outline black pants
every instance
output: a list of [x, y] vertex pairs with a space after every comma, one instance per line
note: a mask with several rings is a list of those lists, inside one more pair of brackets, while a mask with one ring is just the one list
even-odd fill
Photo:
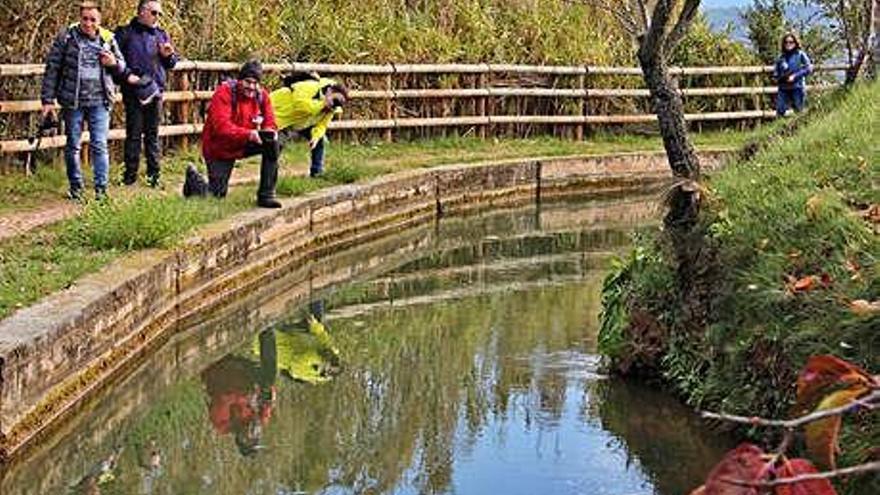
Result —
[[[279, 149], [278, 142], [273, 140], [260, 144], [248, 143], [245, 153], [246, 157], [257, 155], [261, 155], [260, 181], [257, 196], [258, 200], [274, 198], [278, 172], [278, 163]], [[228, 185], [235, 162], [234, 160], [224, 161], [207, 161], [209, 190], [216, 197], [225, 197], [228, 191]]]
[[158, 131], [162, 113], [162, 105], [161, 98], [156, 98], [146, 105], [141, 105], [136, 96], [124, 94], [123, 99], [125, 110], [125, 116], [126, 136], [124, 146], [124, 160], [125, 168], [123, 180], [127, 183], [134, 183], [137, 177], [142, 143], [145, 151], [147, 170], [147, 176], [158, 178], [160, 173], [160, 149]]

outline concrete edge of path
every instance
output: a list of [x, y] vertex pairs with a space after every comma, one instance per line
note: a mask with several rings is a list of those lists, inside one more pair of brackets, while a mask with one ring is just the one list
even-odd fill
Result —
[[[8, 458], [49, 431], [50, 427], [131, 367], [172, 333], [179, 323], [285, 275], [294, 266], [303, 266], [328, 253], [438, 218], [474, 210], [534, 202], [571, 195], [622, 193], [671, 179], [664, 152], [630, 152], [615, 154], [528, 158], [410, 170], [384, 176], [367, 183], [332, 187], [298, 198], [282, 200], [283, 208], [276, 210], [251, 210], [200, 228], [196, 233], [174, 248], [142, 251], [125, 256], [96, 273], [83, 277], [71, 287], [0, 320], [0, 461]], [[700, 150], [700, 157], [707, 169], [717, 168], [736, 151], [731, 149]]]

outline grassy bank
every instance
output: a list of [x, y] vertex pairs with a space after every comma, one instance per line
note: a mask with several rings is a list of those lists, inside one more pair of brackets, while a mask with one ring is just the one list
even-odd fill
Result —
[[[113, 200], [106, 204], [88, 203], [78, 216], [51, 226], [0, 242], [0, 318], [49, 294], [71, 285], [81, 276], [96, 271], [127, 251], [155, 247], [169, 246], [200, 225], [225, 217], [252, 207], [254, 185], [235, 186], [226, 201], [185, 201], [179, 197], [179, 184], [169, 184], [165, 191], [155, 191], [139, 187], [133, 190], [115, 187], [110, 190]], [[550, 138], [523, 140], [486, 140], [459, 138], [405, 143], [381, 143], [357, 146], [333, 143], [328, 151], [328, 164], [325, 178], [317, 181], [301, 177], [308, 167], [306, 144], [298, 143], [286, 150], [282, 158], [284, 175], [279, 181], [277, 190], [280, 196], [290, 197], [337, 184], [350, 183], [387, 173], [413, 168], [530, 156], [556, 156], [585, 153], [599, 153], [661, 149], [661, 142], [656, 137], [599, 136], [589, 141], [579, 142]], [[15, 200], [4, 202], [6, 214], [21, 208], [39, 206], [40, 200], [61, 198], [66, 185], [54, 179], [56, 173], [46, 166], [44, 174], [29, 182], [20, 177], [2, 177], [0, 188]], [[750, 137], [741, 133], [717, 133], [698, 136], [697, 141], [702, 147], [739, 146]], [[165, 165], [166, 177], [181, 177], [186, 163], [198, 159], [195, 150], [168, 158]], [[248, 159], [234, 174], [255, 176], [256, 162]]]
[[[880, 299], [880, 239], [877, 222], [864, 217], [864, 210], [880, 202], [880, 141], [876, 140], [880, 121], [880, 85], [857, 87], [834, 107], [815, 109], [810, 121], [795, 134], [761, 151], [750, 161], [726, 168], [710, 179], [700, 224], [715, 255], [714, 275], [710, 324], [702, 335], [687, 334], [677, 323], [683, 321], [675, 281], [670, 248], [660, 236], [639, 239], [637, 248], [606, 282], [602, 337], [603, 347], [618, 368], [658, 374], [693, 406], [741, 414], [786, 417], [791, 408], [796, 374], [810, 355], [831, 353], [859, 364], [877, 374], [880, 370], [880, 314], [854, 311], [852, 301]], [[873, 425], [844, 440], [845, 462], [854, 463], [864, 451], [846, 447], [877, 445], [880, 435], [875, 416]]]
[[[407, 142], [378, 142], [355, 144], [332, 141], [327, 150], [328, 171], [333, 173], [334, 168], [356, 166], [374, 174], [418, 167], [426, 167], [452, 163], [462, 163], [529, 156], [556, 156], [572, 154], [601, 153], [631, 150], [661, 150], [663, 145], [658, 137], [627, 135], [597, 134], [583, 141], [577, 141], [548, 137], [525, 139], [481, 139], [461, 137], [432, 139]], [[67, 180], [60, 160], [40, 166], [37, 176], [27, 178], [19, 174], [0, 175], [0, 215], [43, 207], [46, 203], [62, 199], [67, 190]], [[178, 189], [187, 163], [202, 163], [198, 147], [173, 152], [163, 160], [163, 176], [169, 191]], [[308, 150], [305, 142], [298, 141], [285, 148], [281, 160], [281, 175], [306, 174], [308, 170]], [[695, 141], [700, 146], [727, 146], [738, 147], [762, 131], [760, 127], [756, 130], [748, 132], [714, 132], [695, 135]], [[242, 166], [233, 174], [258, 173], [257, 159], [241, 161]], [[111, 165], [110, 181], [118, 181], [121, 176], [121, 162]], [[87, 180], [91, 178], [91, 170], [84, 173]], [[118, 194], [119, 188], [111, 188], [111, 194]]]

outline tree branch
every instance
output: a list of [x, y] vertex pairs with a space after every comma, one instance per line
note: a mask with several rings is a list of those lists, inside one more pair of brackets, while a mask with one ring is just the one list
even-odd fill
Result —
[[829, 471], [803, 474], [786, 478], [779, 478], [772, 480], [752, 482], [728, 478], [720, 478], [720, 481], [730, 484], [739, 486], [769, 488], [781, 485], [786, 485], [821, 479], [828, 479], [853, 474], [880, 471], [880, 461], [867, 463]]
[[655, 59], [659, 57], [665, 59], [665, 48], [669, 24], [672, 11], [674, 6], [675, 0], [657, 0], [652, 13], [650, 23], [650, 28], [646, 33], [640, 44], [640, 51], [650, 58]]
[[650, 28], [649, 17], [648, 12], [648, 8], [646, 0], [631, 0], [637, 5], [634, 5], [638, 13], [638, 18], [643, 32], [647, 32]]
[[714, 419], [756, 426], [779, 427], [788, 429], [792, 429], [829, 417], [844, 414], [862, 408], [870, 410], [877, 409], [880, 405], [880, 390], [875, 390], [866, 396], [842, 406], [835, 408], [814, 412], [798, 418], [787, 420], [777, 420], [754, 417], [749, 417], [710, 412], [702, 412], [701, 415], [704, 419]]
[[624, 3], [623, 10], [619, 4], [612, 4], [612, 0], [585, 0], [585, 3], [605, 11], [613, 16], [625, 31], [635, 39], [642, 33], [631, 7], [628, 3]]
[[701, 0], [686, 0], [675, 26], [667, 37], [665, 49], [666, 53], [671, 53], [685, 37], [699, 10]]

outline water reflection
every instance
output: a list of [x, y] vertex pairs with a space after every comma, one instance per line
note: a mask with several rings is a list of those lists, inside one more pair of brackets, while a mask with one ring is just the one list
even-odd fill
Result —
[[207, 395], [210, 399], [209, 416], [214, 430], [220, 434], [232, 434], [239, 452], [244, 456], [253, 455], [260, 449], [263, 429], [270, 419], [276, 395], [275, 382], [278, 366], [275, 334], [273, 330], [265, 330], [258, 335], [258, 363], [239, 355], [228, 355], [212, 365], [201, 374]]
[[[103, 493], [266, 494], [309, 493], [502, 493], [679, 494], [695, 486], [727, 446], [706, 434], [688, 412], [665, 397], [606, 380], [596, 373], [595, 338], [600, 286], [610, 254], [626, 243], [626, 232], [644, 220], [632, 203], [614, 202], [604, 208], [575, 205], [542, 211], [538, 221], [534, 209], [444, 224], [432, 241], [430, 231], [401, 234], [396, 242], [382, 245], [386, 253], [378, 265], [363, 250], [338, 255], [349, 264], [322, 264], [308, 270], [305, 290], [295, 283], [257, 301], [244, 301], [207, 319], [172, 342], [95, 405], [50, 449], [15, 467], [0, 484], [3, 494], [88, 492], [97, 486]], [[370, 275], [342, 285], [318, 284], [319, 280], [350, 280], [334, 274], [356, 272], [352, 267], [369, 267]], [[93, 479], [82, 486], [69, 481]]]

